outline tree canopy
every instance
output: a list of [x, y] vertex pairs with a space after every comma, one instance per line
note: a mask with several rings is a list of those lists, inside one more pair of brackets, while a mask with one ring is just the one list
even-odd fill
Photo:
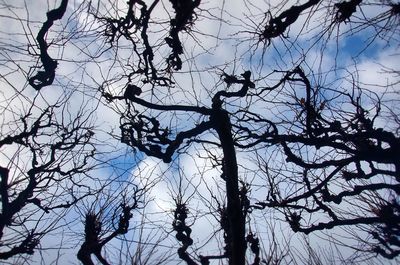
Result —
[[0, 261], [11, 264], [34, 264], [71, 261], [75, 264], [230, 264], [385, 264], [398, 262], [400, 253], [400, 173], [399, 42], [400, 2], [378, 0], [230, 1], [173, 0], [83, 1], [61, 0], [57, 1], [2, 1], [0, 5], [1, 111], [0, 158]]

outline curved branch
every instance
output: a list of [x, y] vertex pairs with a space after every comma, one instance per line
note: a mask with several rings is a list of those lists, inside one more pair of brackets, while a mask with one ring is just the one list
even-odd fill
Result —
[[35, 76], [29, 78], [29, 83], [34, 89], [39, 90], [44, 87], [52, 84], [54, 80], [55, 76], [55, 70], [57, 67], [57, 61], [51, 58], [47, 51], [48, 47], [49, 47], [45, 39], [45, 35], [46, 35], [50, 28], [56, 20], [60, 20], [63, 16], [67, 8], [68, 0], [62, 0], [62, 1], [59, 7], [48, 12], [47, 15], [47, 19], [38, 33], [37, 38], [36, 38], [38, 42], [40, 51], [40, 58], [43, 65], [44, 71], [38, 71]]

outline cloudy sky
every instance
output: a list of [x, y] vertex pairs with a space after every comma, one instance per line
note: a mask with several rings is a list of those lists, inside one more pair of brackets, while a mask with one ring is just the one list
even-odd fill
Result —
[[[223, 72], [238, 76], [249, 69], [258, 88], [272, 86], [281, 76], [277, 71], [289, 70], [300, 64], [311, 75], [313, 84], [344, 89], [349, 88], [354, 80], [363, 87], [379, 94], [385, 104], [383, 111], [389, 116], [379, 122], [384, 128], [393, 128], [390, 112], [398, 113], [398, 74], [392, 72], [398, 70], [398, 17], [389, 19], [388, 6], [382, 6], [382, 1], [368, 1], [345, 23], [330, 23], [335, 15], [332, 1], [324, 1], [299, 17], [284, 36], [268, 41], [260, 37], [270, 14], [275, 16], [298, 1], [203, 1], [196, 11], [195, 22], [187, 32], [179, 33], [184, 49], [182, 70], [171, 74], [172, 85], [168, 88], [143, 82], [143, 77], [138, 75], [130, 78], [129, 73], [136, 69], [140, 59], [133, 51], [133, 42], [139, 51], [143, 50], [143, 42], [137, 32], [132, 42], [122, 37], [112, 43], [101, 34], [106, 30], [105, 21], [94, 17], [124, 17], [127, 8], [126, 1], [69, 1], [65, 16], [53, 25], [46, 37], [49, 55], [59, 63], [53, 85], [45, 87], [38, 92], [29, 85], [27, 80], [36, 73], [41, 65], [36, 37], [46, 18], [46, 12], [59, 6], [61, 1], [11, 1], [1, 0], [0, 5], [0, 60], [2, 137], [19, 129], [15, 121], [33, 105], [33, 115], [37, 115], [45, 108], [63, 99], [67, 103], [56, 114], [58, 120], [67, 120], [78, 115], [86, 117], [95, 130], [94, 142], [101, 164], [88, 174], [94, 177], [84, 181], [94, 186], [102, 181], [108, 185], [104, 190], [105, 199], [89, 198], [81, 202], [79, 210], [70, 210], [59, 222], [56, 230], [41, 241], [42, 255], [37, 252], [28, 264], [79, 264], [75, 256], [83, 235], [83, 216], [87, 210], [108, 206], [110, 211], [120, 203], [121, 194], [131, 194], [134, 187], [146, 188], [146, 207], [134, 213], [133, 228], [143, 223], [145, 228], [141, 235], [136, 229], [127, 234], [125, 243], [114, 239], [106, 252], [114, 260], [119, 260], [120, 249], [134, 253], [140, 236], [149, 237], [148, 242], [159, 244], [158, 252], [151, 257], [157, 259], [165, 252], [174, 255], [178, 244], [172, 230], [174, 200], [180, 193], [188, 203], [196, 254], [219, 254], [223, 241], [214, 212], [219, 208], [214, 200], [224, 201], [224, 183], [220, 177], [220, 169], [213, 164], [210, 156], [221, 159], [221, 151], [213, 145], [193, 143], [185, 149], [169, 164], [135, 151], [119, 141], [120, 116], [126, 112], [127, 104], [121, 101], [107, 102], [101, 98], [101, 91], [117, 96], [122, 96], [128, 82], [142, 87], [142, 98], [157, 104], [176, 104], [211, 107], [211, 97], [219, 90], [238, 90], [237, 86], [227, 87], [221, 77]], [[152, 13], [148, 31], [149, 42], [154, 48], [154, 65], [159, 69], [165, 69], [170, 48], [163, 42], [169, 31], [169, 19], [174, 14], [169, 1], [160, 1]], [[301, 250], [301, 237], [292, 234], [279, 213], [266, 211], [253, 216], [249, 226], [262, 236], [265, 249], [269, 249], [271, 230], [283, 235], [276, 240], [291, 240], [291, 244]], [[172, 134], [189, 129], [205, 119], [201, 115], [181, 112], [160, 112], [138, 107], [138, 111], [158, 118], [163, 128], [168, 127]], [[238, 151], [239, 169], [242, 179], [261, 186], [265, 183], [257, 170], [258, 164], [253, 154]], [[283, 109], [265, 105], [256, 100], [250, 102], [241, 100], [227, 102], [226, 108], [233, 112], [244, 106], [271, 119], [278, 118]], [[17, 168], [26, 168], [29, 164], [14, 157], [25, 155], [14, 145], [1, 150], [0, 165], [18, 164]], [[218, 142], [214, 131], [201, 134], [200, 140]], [[265, 189], [254, 186], [252, 197], [264, 196]], [[330, 245], [317, 243], [316, 239], [326, 236], [322, 233], [310, 237], [311, 245]], [[285, 101], [284, 95], [271, 95], [276, 100]], [[177, 263], [177, 256], [169, 256], [172, 265]], [[365, 26], [366, 21], [374, 22], [375, 26]], [[168, 71], [160, 71], [160, 75], [169, 75]], [[352, 251], [344, 250], [344, 255], [351, 255]], [[150, 243], [144, 251], [151, 251]], [[149, 7], [153, 1], [145, 1]], [[276, 161], [283, 159], [277, 155]]]

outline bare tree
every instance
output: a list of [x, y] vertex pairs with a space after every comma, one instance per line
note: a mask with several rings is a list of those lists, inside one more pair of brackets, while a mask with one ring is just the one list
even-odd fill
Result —
[[[129, 228], [129, 222], [133, 215], [132, 210], [138, 208], [138, 200], [135, 196], [131, 205], [127, 205], [126, 202], [122, 202], [113, 212], [111, 221], [117, 220], [117, 223], [112, 223], [110, 228], [105, 228], [105, 219], [101, 217], [107, 209], [107, 206], [103, 207], [96, 213], [94, 209], [85, 214], [85, 220], [84, 224], [85, 230], [85, 239], [80, 248], [77, 255], [79, 260], [86, 265], [94, 264], [91, 258], [92, 253], [99, 260], [101, 264], [110, 264], [101, 253], [104, 246], [116, 237], [127, 233]], [[107, 234], [108, 229], [112, 230]]]
[[[96, 151], [94, 136], [94, 124], [93, 109], [78, 101], [72, 108], [70, 104], [72, 99], [76, 100], [77, 93], [66, 90], [62, 93], [47, 94], [33, 93], [28, 84], [37, 90], [50, 85], [54, 81], [57, 62], [51, 58], [47, 51], [49, 46], [45, 39], [54, 21], [60, 19], [65, 11], [67, 1], [63, 1], [62, 6], [47, 13], [47, 20], [37, 35], [37, 39], [44, 71], [38, 71], [34, 77], [30, 77], [29, 69], [31, 65], [28, 43], [22, 43], [21, 40], [28, 40], [32, 36], [28, 34], [29, 22], [20, 17], [15, 6], [2, 2], [0, 6], [2, 25], [8, 25], [8, 29], [2, 26], [1, 47], [1, 71], [0, 80], [2, 88], [0, 105], [1, 119], [0, 146], [0, 196], [1, 200], [0, 215], [0, 259], [5, 263], [21, 260], [26, 261], [36, 251], [42, 248], [42, 239], [56, 230], [60, 231], [65, 224], [62, 220], [66, 214], [78, 201], [92, 193], [89, 173], [97, 164], [94, 158]], [[20, 22], [26, 35], [12, 29]], [[5, 34], [10, 29], [10, 35]]]
[[1, 250], [0, 259], [7, 259], [20, 254], [32, 254], [39, 245], [40, 239], [57, 225], [57, 220], [62, 213], [83, 197], [80, 187], [90, 193], [90, 187], [86, 186], [82, 178], [94, 165], [92, 159], [96, 148], [91, 143], [93, 129], [89, 118], [83, 112], [79, 112], [77, 116], [71, 120], [59, 121], [56, 113], [63, 107], [63, 100], [42, 110], [36, 108], [34, 99], [25, 113], [14, 113], [9, 104], [3, 111], [17, 118], [4, 121], [2, 127], [2, 136], [0, 141], [1, 151], [1, 206], [0, 220]]
[[[282, 133], [280, 127], [271, 123], [270, 132], [266, 135], [255, 136], [258, 140], [280, 145], [282, 154], [281, 162], [289, 163], [278, 172], [265, 161], [261, 165], [268, 178], [269, 188], [267, 200], [255, 203], [261, 207], [275, 207], [283, 209], [287, 220], [294, 231], [308, 233], [319, 230], [329, 229], [339, 226], [358, 226], [369, 233], [375, 241], [366, 250], [379, 254], [387, 258], [395, 258], [398, 254], [398, 230], [399, 216], [397, 195], [399, 174], [398, 169], [397, 147], [399, 139], [397, 135], [376, 125], [381, 116], [382, 103], [376, 94], [363, 92], [357, 89], [340, 91], [329, 89], [332, 93], [332, 98], [320, 99], [321, 91], [312, 84], [300, 67], [286, 73], [281, 82], [296, 86], [300, 85], [306, 90], [305, 97], [300, 98], [292, 94], [293, 114], [289, 122], [292, 128]], [[363, 101], [375, 103], [367, 109], [361, 105]], [[284, 177], [286, 187], [280, 183]], [[284, 191], [291, 187], [290, 192]]]
[[[157, 184], [167, 183], [171, 209], [164, 215], [172, 217], [166, 234], [173, 234], [180, 245], [176, 248], [179, 258], [189, 265], [228, 261], [229, 265], [291, 262], [284, 257], [304, 259], [279, 244], [275, 233], [269, 245], [257, 227], [265, 225], [267, 219], [259, 218], [267, 212], [274, 212], [277, 223], [283, 221], [295, 232], [307, 234], [340, 229], [359, 243], [347, 243], [348, 247], [387, 259], [396, 259], [399, 254], [399, 148], [398, 69], [383, 60], [379, 61], [382, 72], [391, 75], [387, 82], [363, 81], [358, 65], [367, 57], [383, 48], [398, 47], [399, 4], [392, 1], [314, 1], [266, 1], [256, 4], [252, 1], [222, 2], [211, 3], [198, 0], [130, 0], [125, 3], [112, 1], [70, 2], [64, 0], [50, 8], [42, 24], [12, 16], [20, 23], [27, 37], [29, 56], [38, 60], [23, 76], [42, 98], [47, 88], [61, 87], [63, 91], [77, 90], [104, 103], [96, 106], [107, 115], [110, 110], [119, 117], [117, 128], [111, 130], [112, 136], [133, 150], [133, 154], [143, 160], [153, 156], [170, 165], [173, 176], [159, 171]], [[52, 121], [56, 110], [66, 106], [66, 100], [41, 110], [34, 120], [30, 110], [22, 119], [14, 118], [10, 124], [22, 124], [21, 134], [6, 133], [4, 139], [29, 150], [32, 171], [36, 174], [57, 174], [70, 181], [85, 172], [86, 160], [94, 155], [81, 146], [89, 146], [94, 128], [86, 128], [81, 113], [67, 122]], [[139, 207], [140, 193], [130, 198], [121, 196], [116, 204], [107, 200], [107, 194], [97, 191], [95, 203], [107, 201], [98, 208], [83, 212], [85, 231], [78, 253], [79, 260], [85, 264], [93, 264], [92, 254], [103, 264], [109, 264], [106, 247], [128, 234], [133, 212]], [[28, 191], [38, 178], [27, 175], [25, 201], [43, 211], [70, 206], [76, 203], [46, 205]], [[185, 174], [180, 161], [185, 155], [202, 159], [206, 164], [191, 175]], [[204, 218], [208, 220], [209, 234], [201, 241], [196, 225]], [[22, 239], [19, 244], [30, 254], [39, 235], [31, 235], [27, 243]], [[306, 241], [305, 247], [311, 261], [318, 264], [321, 260]], [[6, 62], [13, 62], [10, 55], [22, 50], [19, 45], [11, 45]], [[7, 182], [11, 164], [2, 170], [2, 185]], [[78, 155], [68, 156], [77, 147], [85, 159], [74, 160]], [[61, 150], [63, 158], [52, 160], [49, 154]], [[81, 198], [70, 192], [48, 196], [60, 199], [65, 195]], [[46, 136], [56, 138], [46, 144], [36, 140]], [[8, 206], [10, 193], [0, 195]], [[72, 162], [75, 167], [65, 171], [62, 167]], [[15, 13], [17, 9], [8, 5], [2, 5]], [[72, 182], [76, 188], [82, 188], [80, 182]], [[32, 33], [31, 25], [35, 25], [37, 34]], [[110, 211], [114, 213], [111, 217], [102, 214]], [[213, 249], [207, 249], [209, 242], [213, 242]], [[52, 176], [46, 185], [57, 180]], [[368, 74], [380, 72], [368, 69]], [[41, 157], [41, 150], [49, 161]], [[55, 126], [55, 132], [46, 132]]]
[[[251, 71], [244, 71], [239, 75], [220, 72], [222, 83], [225, 87], [216, 91], [207, 90], [211, 103], [197, 101], [195, 105], [178, 103], [167, 96], [161, 100], [153, 89], [150, 94], [144, 94], [146, 87], [131, 83], [136, 72], [130, 76], [123, 92], [119, 92], [115, 95], [102, 87], [103, 96], [110, 102], [120, 101], [127, 106], [121, 113], [121, 141], [151, 156], [157, 157], [169, 164], [177, 153], [184, 152], [188, 146], [195, 143], [215, 146], [221, 150], [222, 158], [213, 161], [221, 167], [221, 176], [225, 183], [226, 205], [222, 203], [219, 209], [220, 227], [223, 231], [225, 245], [218, 255], [193, 257], [186, 251], [192, 246], [191, 229], [187, 224], [188, 208], [179, 195], [176, 200], [173, 227], [182, 246], [178, 251], [179, 256], [188, 264], [208, 264], [211, 259], [228, 259], [230, 264], [245, 264], [247, 245], [253, 246], [255, 257], [254, 264], [260, 263], [257, 239], [250, 231], [246, 231], [246, 218], [253, 211], [266, 208], [282, 209], [287, 221], [295, 232], [309, 233], [313, 231], [333, 228], [337, 226], [361, 226], [372, 235], [377, 244], [368, 250], [388, 258], [395, 258], [398, 254], [398, 205], [395, 196], [398, 184], [397, 161], [397, 146], [398, 136], [394, 133], [378, 127], [374, 123], [380, 116], [382, 102], [378, 97], [374, 102], [371, 95], [367, 104], [373, 103], [375, 107], [365, 107], [362, 89], [354, 79], [349, 90], [334, 87], [320, 88], [321, 84], [312, 82], [301, 66], [294, 65], [292, 70], [272, 72], [277, 81], [260, 76], [256, 82]], [[321, 42], [323, 47], [327, 42], [323, 36], [333, 38], [333, 29], [345, 23], [351, 23], [356, 10], [364, 7], [362, 1], [337, 2], [307, 1], [302, 4], [290, 6], [286, 9], [287, 1], [275, 8], [284, 8], [275, 17], [270, 10], [266, 24], [256, 24], [263, 29], [259, 33], [259, 40], [269, 45], [274, 38], [285, 36], [291, 27], [306, 14], [306, 22], [310, 22], [313, 17], [325, 11], [333, 14], [313, 39], [313, 46]], [[254, 150], [258, 157], [260, 169], [267, 177], [267, 199], [255, 198], [249, 200], [251, 184], [239, 178], [236, 150]], [[378, 36], [383, 32], [377, 29], [397, 15], [395, 4], [382, 5], [383, 12], [370, 19], [375, 22]], [[163, 117], [178, 117], [182, 113], [189, 113], [194, 123], [183, 129], [166, 127]], [[283, 165], [276, 166], [266, 157], [269, 147], [287, 160], [279, 159]], [[367, 22], [370, 18], [356, 18], [360, 26], [344, 33], [349, 35], [369, 27]], [[278, 109], [277, 119], [259, 112], [263, 105]], [[203, 137], [211, 131], [215, 132], [216, 142], [210, 141]], [[357, 206], [357, 212], [343, 210], [351, 206]], [[384, 30], [396, 32], [396, 25], [392, 25]], [[309, 220], [307, 228], [302, 225], [301, 220]], [[315, 221], [325, 216], [326, 221]], [[188, 15], [196, 9], [187, 9]], [[291, 174], [302, 176], [299, 180]], [[167, 37], [167, 44], [174, 39]], [[277, 168], [286, 169], [281, 173]], [[286, 195], [280, 190], [288, 190]], [[176, 13], [176, 4], [172, 3]], [[172, 26], [176, 20], [171, 19]], [[311, 216], [306, 218], [305, 213]]]

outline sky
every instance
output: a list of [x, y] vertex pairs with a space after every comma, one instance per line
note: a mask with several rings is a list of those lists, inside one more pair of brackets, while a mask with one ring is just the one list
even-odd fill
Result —
[[[324, 1], [313, 10], [313, 15], [304, 14], [291, 26], [287, 36], [273, 39], [270, 44], [260, 38], [266, 12], [270, 9], [272, 15], [278, 14], [297, 1], [212, 1], [202, 2], [191, 30], [180, 34], [184, 49], [182, 69], [173, 74], [174, 85], [168, 88], [144, 83], [142, 77], [128, 78], [129, 71], [136, 68], [139, 59], [132, 50], [132, 43], [122, 38], [111, 46], [107, 39], [99, 36], [104, 30], [104, 21], [96, 20], [93, 14], [109, 16], [124, 15], [127, 1], [91, 1], [91, 15], [88, 11], [88, 1], [69, 1], [65, 17], [55, 23], [46, 37], [49, 44], [48, 53], [59, 62], [53, 84], [37, 92], [26, 82], [37, 70], [34, 65], [40, 65], [36, 36], [46, 18], [46, 12], [58, 6], [60, 1], [12, 1], [1, 0], [0, 5], [0, 68], [2, 137], [19, 129], [18, 118], [34, 103], [33, 116], [37, 115], [46, 107], [62, 99], [67, 103], [55, 113], [57, 120], [68, 122], [78, 115], [86, 117], [94, 132], [94, 145], [99, 154], [96, 158], [99, 164], [80, 181], [92, 187], [108, 183], [102, 194], [106, 200], [90, 197], [80, 202], [80, 208], [68, 212], [56, 225], [57, 229], [42, 240], [43, 256], [37, 252], [27, 264], [79, 264], [75, 256], [83, 235], [83, 215], [87, 209], [98, 209], [107, 204], [111, 212], [120, 202], [122, 193], [130, 197], [133, 187], [146, 188], [146, 207], [135, 212], [131, 227], [146, 225], [142, 235], [149, 236], [152, 242], [159, 240], [160, 252], [169, 253], [170, 264], [177, 264], [177, 257], [172, 247], [178, 245], [172, 230], [174, 200], [180, 193], [187, 202], [191, 214], [188, 221], [193, 223], [193, 236], [198, 254], [217, 254], [224, 240], [218, 230], [218, 221], [212, 214], [218, 207], [212, 196], [224, 202], [224, 183], [220, 177], [220, 169], [213, 164], [210, 155], [222, 159], [221, 150], [211, 145], [193, 143], [185, 149], [183, 154], [176, 154], [172, 163], [168, 164], [127, 147], [119, 139], [120, 115], [126, 113], [126, 103], [119, 101], [109, 103], [100, 97], [102, 90], [117, 96], [123, 95], [127, 82], [142, 86], [142, 98], [157, 104], [177, 104], [211, 107], [211, 96], [220, 90], [236, 91], [237, 86], [227, 87], [221, 77], [222, 73], [239, 75], [249, 69], [258, 88], [270, 86], [282, 76], [273, 70], [289, 70], [301, 63], [306, 72], [313, 76], [312, 84], [348, 90], [354, 77], [364, 89], [377, 93], [385, 104], [382, 112], [398, 114], [399, 76], [390, 71], [398, 69], [398, 17], [387, 20], [378, 16], [386, 9], [379, 6], [380, 1], [370, 1], [355, 13], [351, 20], [339, 24], [329, 24], [334, 15], [332, 1]], [[304, 248], [301, 236], [292, 233], [280, 213], [267, 211], [254, 214], [249, 226], [265, 238], [262, 245], [269, 249], [271, 230], [278, 234], [277, 241], [292, 241], [286, 245], [295, 247], [300, 252]], [[169, 14], [173, 14], [169, 1], [160, 1], [152, 14], [153, 19], [149, 29], [149, 41], [154, 47], [154, 64], [165, 69], [165, 59], [171, 50], [162, 41], [168, 34]], [[159, 119], [162, 127], [168, 127], [172, 134], [191, 128], [206, 118], [196, 114], [159, 112], [137, 107], [137, 111], [142, 111]], [[237, 151], [241, 179], [260, 185], [252, 187], [252, 196], [259, 199], [265, 192], [265, 181], [259, 171], [255, 156], [245, 150]], [[233, 100], [227, 102], [226, 108], [233, 112], [244, 106], [271, 119], [280, 117], [284, 108], [267, 106], [259, 101]], [[1, 148], [0, 165], [18, 164], [17, 168], [28, 168], [29, 152], [21, 152], [16, 145]], [[119, 259], [118, 250], [135, 249], [139, 234], [135, 229], [126, 234], [126, 246], [115, 240], [110, 243], [107, 254], [115, 260]], [[387, 115], [377, 124], [392, 131], [396, 126], [395, 115]], [[309, 238], [311, 247], [328, 246], [329, 242], [319, 244], [319, 238], [326, 235], [317, 233]], [[366, 18], [383, 19], [376, 27], [363, 27]], [[205, 132], [199, 139], [218, 142], [215, 132]], [[271, 101], [285, 101], [285, 94], [270, 93]], [[386, 23], [394, 26], [392, 32], [379, 28]], [[342, 248], [343, 256], [352, 255], [352, 250]], [[273, 163], [278, 164], [284, 159], [277, 154]], [[143, 47], [140, 39], [135, 39], [139, 50]], [[274, 152], [259, 151], [273, 157]], [[331, 233], [342, 235], [343, 231], [335, 230]], [[328, 89], [321, 97], [329, 97]], [[159, 252], [150, 258], [158, 259]], [[296, 90], [300, 99], [303, 92]], [[143, 252], [150, 251], [149, 245]], [[105, 224], [108, 217], [104, 214]], [[62, 233], [62, 245], [59, 238]]]

